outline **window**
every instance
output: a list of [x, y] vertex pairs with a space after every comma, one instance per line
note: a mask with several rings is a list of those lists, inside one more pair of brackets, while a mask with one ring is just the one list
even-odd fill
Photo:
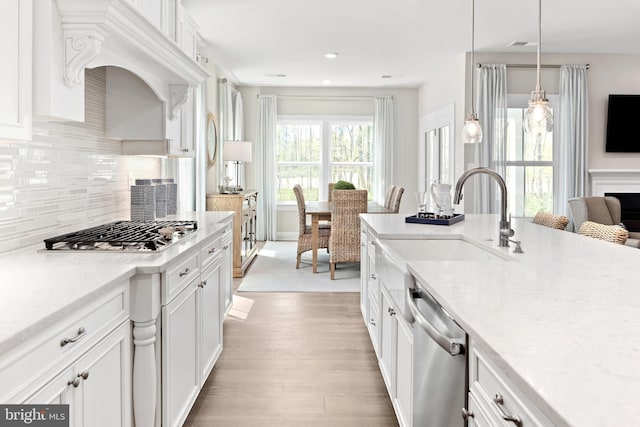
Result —
[[369, 198], [373, 198], [372, 187], [373, 161], [373, 127], [371, 118], [280, 118], [277, 125], [276, 150], [277, 202], [295, 202], [293, 186], [297, 184], [301, 185], [306, 201], [328, 200], [328, 183], [343, 180], [352, 182], [357, 188], [369, 190]]
[[[523, 129], [523, 119], [527, 108], [528, 96], [524, 95], [509, 95], [508, 102], [508, 117], [506, 142], [507, 150], [505, 163], [506, 167], [506, 183], [509, 190], [509, 209], [513, 216], [522, 217], [533, 217], [540, 209], [549, 212], [553, 212], [554, 142], [554, 135], [552, 131], [543, 138], [537, 138], [533, 135], [526, 134]], [[555, 111], [555, 97], [549, 96], [551, 109]]]

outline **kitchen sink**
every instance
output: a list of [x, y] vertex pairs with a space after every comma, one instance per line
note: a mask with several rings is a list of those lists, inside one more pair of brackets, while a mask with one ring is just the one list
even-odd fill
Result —
[[510, 255], [501, 253], [497, 248], [483, 247], [461, 239], [424, 239], [422, 240], [378, 240], [376, 246], [375, 265], [378, 278], [384, 283], [403, 316], [409, 320], [413, 317], [409, 313], [405, 294], [407, 288], [412, 288], [416, 286], [414, 278], [407, 269], [406, 262], [411, 261], [453, 261], [472, 262], [476, 261], [485, 262], [506, 262], [511, 259]]
[[432, 239], [428, 240], [384, 240], [380, 242], [387, 246], [404, 261], [441, 261], [450, 260], [465, 261], [506, 260], [510, 259], [509, 255], [493, 252], [488, 248], [483, 248], [464, 240], [456, 239], [441, 239], [437, 240]]

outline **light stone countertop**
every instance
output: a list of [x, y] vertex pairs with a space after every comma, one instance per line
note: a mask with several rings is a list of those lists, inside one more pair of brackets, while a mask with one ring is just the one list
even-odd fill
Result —
[[169, 219], [194, 220], [198, 221], [198, 231], [158, 253], [115, 253], [111, 252], [45, 251], [44, 243], [14, 252], [0, 255], [0, 355], [32, 336], [44, 327], [60, 319], [73, 310], [96, 298], [136, 274], [146, 274], [164, 271], [169, 263], [178, 256], [198, 249], [198, 245], [220, 229], [224, 221], [232, 216], [233, 212], [186, 212]]
[[524, 254], [512, 254], [513, 248], [498, 248], [498, 217], [493, 215], [467, 215], [465, 220], [452, 226], [405, 224], [403, 215], [361, 215], [380, 239], [461, 238], [509, 255], [514, 261], [501, 262], [449, 261], [407, 261], [408, 269], [469, 334], [497, 365], [556, 426], [589, 427], [640, 426], [639, 398], [640, 390], [640, 252], [634, 248], [605, 242], [568, 232], [550, 229], [527, 221], [514, 219], [515, 240], [521, 240]]

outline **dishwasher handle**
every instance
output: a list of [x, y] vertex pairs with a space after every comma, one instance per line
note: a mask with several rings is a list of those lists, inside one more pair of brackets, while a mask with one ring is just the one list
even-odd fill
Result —
[[440, 333], [419, 311], [414, 304], [413, 299], [422, 297], [416, 289], [407, 287], [405, 295], [409, 309], [414, 319], [414, 324], [416, 324], [432, 338], [438, 345], [452, 356], [461, 355], [465, 354], [465, 347], [464, 343], [446, 336]]

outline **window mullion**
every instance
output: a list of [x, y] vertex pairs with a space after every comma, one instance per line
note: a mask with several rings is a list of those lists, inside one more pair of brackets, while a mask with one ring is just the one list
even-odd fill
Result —
[[328, 184], [331, 179], [331, 172], [332, 168], [331, 157], [331, 123], [325, 119], [323, 122], [321, 139], [322, 143], [321, 162], [322, 166], [321, 175], [321, 188], [318, 190], [321, 196], [321, 200], [328, 200]]

